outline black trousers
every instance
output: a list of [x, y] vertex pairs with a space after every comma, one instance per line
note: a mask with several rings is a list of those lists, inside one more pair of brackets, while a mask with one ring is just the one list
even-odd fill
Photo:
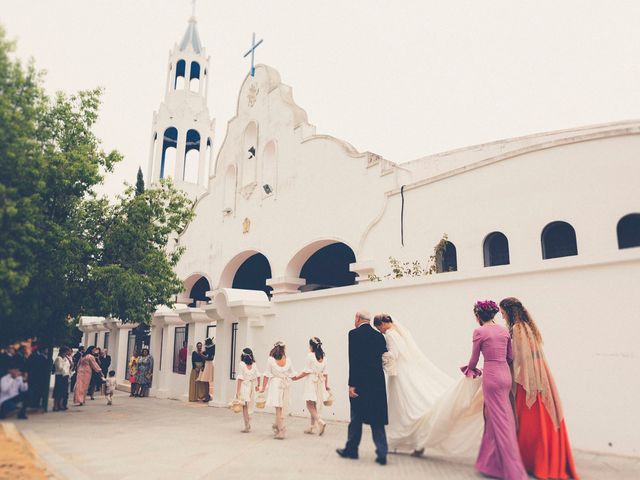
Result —
[[28, 400], [28, 392], [23, 392], [16, 396], [10, 398], [4, 401], [0, 407], [0, 419], [3, 419], [14, 410], [19, 408], [18, 416], [25, 416]]
[[[362, 436], [363, 425], [363, 421], [355, 408], [351, 407], [351, 420], [348, 427], [348, 437], [345, 449], [349, 454], [357, 455]], [[372, 424], [371, 427], [373, 440], [376, 447], [376, 453], [378, 457], [385, 458], [388, 452], [388, 446], [386, 437], [385, 426], [384, 424]]]

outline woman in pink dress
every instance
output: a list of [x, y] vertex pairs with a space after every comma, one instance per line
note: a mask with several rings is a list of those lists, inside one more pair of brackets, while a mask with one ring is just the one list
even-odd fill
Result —
[[80, 406], [84, 405], [86, 396], [91, 380], [92, 372], [96, 372], [104, 380], [101, 369], [93, 353], [95, 347], [90, 345], [86, 350], [83, 356], [78, 363], [76, 384], [74, 390], [74, 403]]
[[[523, 465], [517, 441], [515, 420], [509, 396], [512, 382], [509, 364], [512, 360], [511, 342], [509, 333], [507, 329], [494, 323], [493, 319], [499, 310], [494, 301], [478, 301], [474, 306], [474, 312], [480, 327], [473, 331], [473, 349], [469, 364], [461, 369], [465, 375], [474, 377], [482, 375], [482, 386], [484, 397], [484, 408], [485, 426], [482, 440], [475, 466], [478, 471], [486, 475], [507, 480], [524, 480], [528, 478]], [[476, 368], [480, 355], [481, 351], [484, 358], [484, 371]]]

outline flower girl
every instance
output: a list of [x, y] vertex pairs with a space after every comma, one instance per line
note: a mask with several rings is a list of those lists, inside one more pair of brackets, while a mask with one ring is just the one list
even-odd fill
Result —
[[251, 429], [251, 416], [255, 401], [255, 393], [259, 390], [260, 376], [254, 357], [252, 350], [249, 348], [243, 348], [240, 359], [241, 361], [240, 370], [237, 376], [236, 398], [242, 403], [242, 409], [245, 428], [241, 431], [244, 433], [249, 433]]
[[310, 416], [310, 426], [303, 432], [307, 434], [314, 434], [317, 426], [319, 430], [318, 433], [320, 436], [324, 434], [326, 428], [326, 424], [320, 417], [319, 412], [320, 412], [327, 393], [330, 389], [328, 385], [328, 376], [326, 373], [326, 359], [321, 340], [317, 337], [314, 337], [309, 340], [309, 352], [306, 367], [300, 374], [293, 378], [294, 381], [307, 377], [304, 389], [304, 397]]
[[281, 440], [285, 438], [284, 415], [284, 410], [289, 407], [290, 399], [290, 392], [291, 380], [296, 374], [290, 361], [286, 356], [285, 349], [285, 344], [282, 342], [277, 342], [271, 351], [268, 359], [263, 381], [261, 392], [264, 392], [268, 388], [266, 406], [275, 408], [276, 414], [276, 422], [273, 426], [275, 438]]

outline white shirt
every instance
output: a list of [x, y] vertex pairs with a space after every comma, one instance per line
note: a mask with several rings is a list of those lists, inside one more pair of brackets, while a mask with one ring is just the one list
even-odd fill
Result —
[[54, 362], [54, 369], [56, 375], [68, 376], [70, 375], [71, 365], [67, 358], [65, 357], [58, 356]]
[[107, 377], [106, 382], [106, 391], [109, 395], [109, 393], [114, 393], [117, 388], [117, 381], [115, 377]]
[[28, 385], [21, 376], [14, 378], [8, 373], [0, 379], [0, 406], [7, 400], [16, 396], [21, 392], [26, 392], [28, 389]]

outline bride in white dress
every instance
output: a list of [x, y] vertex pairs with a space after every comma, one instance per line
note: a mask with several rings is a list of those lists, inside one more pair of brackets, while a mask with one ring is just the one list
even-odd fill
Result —
[[430, 454], [460, 457], [471, 457], [476, 454], [480, 444], [484, 423], [482, 410], [483, 406], [480, 378], [474, 379], [462, 377], [456, 382], [432, 363], [419, 348], [410, 333], [400, 325], [394, 322], [389, 315], [383, 314], [375, 316], [374, 325], [385, 335], [388, 351], [383, 359], [388, 377], [388, 399], [389, 421], [387, 432], [390, 450], [409, 450], [420, 456], [425, 450]]

